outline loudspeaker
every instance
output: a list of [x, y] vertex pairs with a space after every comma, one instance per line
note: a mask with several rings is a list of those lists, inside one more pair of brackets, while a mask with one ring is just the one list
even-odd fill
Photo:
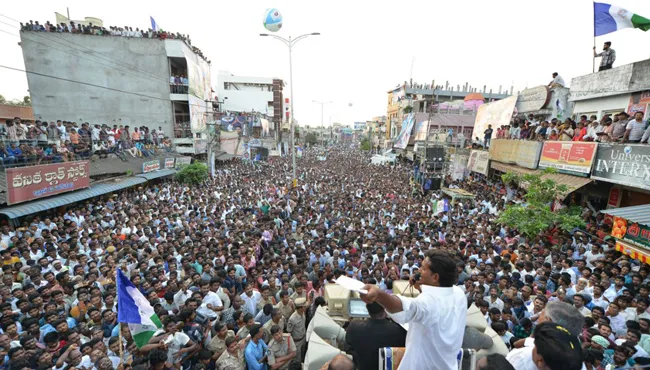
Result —
[[443, 162], [445, 159], [445, 148], [441, 146], [437, 146], [435, 147], [430, 147], [426, 148], [426, 157], [427, 161]]
[[308, 346], [304, 360], [303, 370], [318, 370], [335, 356], [343, 352], [326, 342], [316, 334], [312, 333], [309, 341]]
[[351, 291], [337, 284], [324, 284], [324, 297], [327, 303], [328, 303], [329, 313], [330, 316], [339, 316], [343, 317], [347, 319], [349, 317], [349, 313], [348, 304], [350, 299]]
[[320, 337], [328, 339], [336, 338], [337, 342], [344, 342], [346, 333], [344, 329], [328, 316], [327, 308], [323, 306], [317, 307], [317, 309], [313, 317], [308, 326], [306, 333], [306, 338], [309, 343], [312, 334], [314, 333]]

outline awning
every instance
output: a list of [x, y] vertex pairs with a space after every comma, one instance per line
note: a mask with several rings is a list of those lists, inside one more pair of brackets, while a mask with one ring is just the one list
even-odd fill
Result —
[[[565, 196], [574, 191], [592, 182], [592, 179], [588, 178], [557, 173], [552, 174], [546, 174], [541, 177], [544, 179], [550, 179], [555, 181], [559, 185], [566, 185], [568, 189], [568, 193], [563, 196]], [[540, 170], [534, 170], [511, 164], [506, 164], [498, 162], [492, 161], [490, 166], [494, 169], [503, 172], [515, 172], [522, 175], [527, 174], [538, 174], [544, 172]]]
[[650, 265], [650, 253], [647, 251], [643, 251], [643, 249], [638, 247], [633, 246], [628, 243], [623, 242], [617, 240], [615, 247], [616, 251], [618, 251], [642, 262]]
[[177, 171], [173, 169], [164, 169], [162, 170], [154, 171], [146, 173], [144, 173], [136, 175], [136, 177], [141, 177], [145, 179], [150, 180], [163, 177], [174, 175]]
[[650, 226], [650, 204], [644, 205], [619, 208], [607, 209], [600, 212], [611, 216], [620, 217], [626, 219], [632, 222], [647, 226]]
[[11, 206], [0, 210], [0, 214], [6, 215], [8, 218], [13, 219], [59, 207], [99, 196], [146, 182], [145, 178], [135, 177], [131, 177], [118, 181], [111, 181], [93, 185], [89, 188], [51, 197], [29, 202], [21, 205]]
[[224, 152], [216, 156], [215, 159], [218, 160], [223, 161], [231, 159], [235, 157], [236, 156], [231, 154]]

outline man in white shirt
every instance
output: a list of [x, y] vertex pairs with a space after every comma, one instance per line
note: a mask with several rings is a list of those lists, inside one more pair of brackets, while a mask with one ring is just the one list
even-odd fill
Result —
[[552, 73], [553, 79], [548, 85], [551, 89], [556, 88], [560, 88], [565, 86], [565, 82], [563, 78], [556, 72]]
[[636, 143], [640, 142], [643, 137], [646, 128], [646, 124], [643, 120], [644, 112], [636, 112], [635, 115], [635, 119], [628, 122], [625, 133], [623, 139], [624, 142]]
[[394, 321], [403, 325], [408, 324], [409, 328], [406, 340], [406, 351], [398, 369], [410, 369], [453, 370], [458, 368], [457, 357], [461, 347], [465, 326], [467, 310], [467, 300], [461, 289], [456, 286], [457, 279], [456, 261], [446, 252], [438, 250], [431, 250], [427, 254], [421, 269], [421, 279], [413, 285], [422, 292], [417, 298], [410, 298], [391, 295], [384, 292], [375, 285], [364, 285], [367, 294], [360, 295], [366, 303], [376, 302], [383, 306]]
[[261, 298], [261, 293], [253, 289], [252, 285], [248, 284], [244, 284], [244, 292], [240, 296], [244, 303], [248, 311], [252, 315], [256, 315], [258, 311], [256, 307], [258, 302]]
[[572, 268], [573, 264], [572, 260], [568, 258], [561, 260], [562, 269], [559, 273], [568, 273], [571, 277], [571, 283], [575, 285], [577, 281], [577, 277], [575, 272]]

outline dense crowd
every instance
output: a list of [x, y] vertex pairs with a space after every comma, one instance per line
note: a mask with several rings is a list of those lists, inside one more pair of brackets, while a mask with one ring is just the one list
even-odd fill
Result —
[[[584, 363], [588, 370], [648, 364], [650, 329], [648, 272], [650, 268], [615, 251], [607, 237], [612, 226], [587, 202], [579, 204], [587, 227], [569, 234], [556, 225], [532, 239], [494, 221], [508, 203], [524, 201], [523, 193], [512, 185], [476, 176], [461, 182], [445, 181], [450, 188], [462, 188], [476, 195], [476, 199], [453, 202], [438, 191], [423, 189], [418, 183], [429, 175], [402, 163], [391, 167], [370, 166], [368, 157], [352, 149], [332, 148], [321, 154], [308, 151], [298, 161], [299, 185], [292, 189], [290, 159], [281, 157], [259, 167], [232, 160], [218, 168], [215, 178], [193, 187], [167, 181], [72, 205], [62, 212], [19, 219], [16, 228], [5, 224], [0, 231], [0, 254], [2, 258], [0, 337], [0, 367], [11, 369], [278, 369], [294, 368], [304, 359], [306, 327], [317, 306], [325, 305], [323, 286], [344, 274], [392, 293], [394, 281], [417, 275], [427, 250], [445, 250], [457, 259], [458, 286], [466, 293], [468, 306], [475, 304], [511, 351], [506, 358], [494, 356], [480, 363], [479, 369], [508, 369], [508, 361], [517, 369], [572, 369]], [[139, 343], [126, 325], [117, 325], [116, 270], [120, 268], [151, 304], [162, 324], [146, 343]], [[359, 369], [369, 368], [363, 350], [378, 344], [381, 334], [346, 339], [346, 349]], [[490, 337], [479, 345], [469, 337], [486, 335], [466, 332], [463, 348], [486, 349], [494, 345]], [[368, 306], [372, 317], [382, 317], [376, 307]]]
[[630, 115], [624, 111], [612, 116], [606, 114], [599, 120], [595, 114], [590, 117], [582, 114], [577, 122], [570, 118], [565, 119], [564, 122], [555, 118], [549, 120], [529, 114], [528, 117], [515, 118], [512, 125], [500, 126], [494, 133], [491, 128], [484, 133], [484, 139], [488, 142], [493, 137], [498, 139], [531, 140], [587, 141], [596, 142], [643, 143], [648, 143], [650, 138], [650, 127], [647, 120], [644, 120], [644, 112], [636, 112]]
[[165, 40], [166, 39], [175, 39], [182, 40], [196, 54], [204, 60], [210, 62], [200, 49], [192, 45], [189, 35], [185, 35], [178, 33], [169, 32], [161, 29], [155, 30], [150, 28], [146, 30], [127, 26], [122, 27], [116, 26], [110, 26], [108, 29], [102, 26], [94, 25], [91, 23], [87, 24], [76, 23], [72, 21], [67, 24], [63, 22], [59, 24], [54, 24], [47, 21], [42, 25], [37, 21], [30, 20], [24, 23], [20, 22], [20, 30], [26, 32], [40, 32], [63, 33], [70, 33], [100, 36], [111, 36], [137, 38], [144, 38]]
[[62, 162], [95, 158], [105, 158], [109, 156], [115, 156], [127, 161], [126, 153], [133, 157], [151, 157], [156, 155], [160, 152], [171, 152], [171, 143], [166, 137], [161, 127], [151, 130], [146, 126], [130, 128], [129, 126], [100, 124], [91, 125], [87, 122], [81, 123], [58, 120], [49, 122], [38, 120], [33, 122], [16, 118], [0, 123], [0, 165], [6, 168], [12, 167]]

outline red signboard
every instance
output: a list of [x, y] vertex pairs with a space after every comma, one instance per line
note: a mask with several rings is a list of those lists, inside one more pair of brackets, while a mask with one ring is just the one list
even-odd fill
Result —
[[32, 166], [28, 167], [6, 169], [6, 180], [8, 192], [7, 203], [9, 205], [28, 201], [66, 192], [77, 190], [89, 187], [90, 175], [90, 161], [76, 161], [53, 164]]
[[590, 174], [593, 161], [598, 144], [594, 142], [580, 142], [558, 141], [548, 141], [544, 143], [539, 164], [540, 168], [552, 167], [562, 171], [584, 175]]

